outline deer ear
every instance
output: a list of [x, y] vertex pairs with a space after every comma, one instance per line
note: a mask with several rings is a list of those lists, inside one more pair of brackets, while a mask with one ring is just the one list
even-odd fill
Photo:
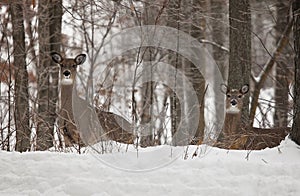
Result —
[[229, 91], [229, 89], [227, 85], [225, 84], [221, 84], [220, 87], [221, 92], [225, 94], [227, 94]]
[[76, 59], [74, 59], [76, 64], [79, 65], [84, 63], [86, 59], [86, 55], [84, 54], [79, 54], [79, 55], [74, 58]]
[[60, 54], [56, 52], [52, 52], [51, 54], [52, 58], [52, 60], [56, 63], [60, 64], [61, 63], [63, 59], [61, 55]]
[[240, 88], [240, 92], [243, 94], [246, 94], [249, 90], [249, 86], [250, 85], [247, 84], [243, 85], [241, 89]]

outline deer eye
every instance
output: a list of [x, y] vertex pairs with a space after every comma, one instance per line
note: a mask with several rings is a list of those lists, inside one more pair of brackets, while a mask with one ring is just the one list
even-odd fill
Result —
[[227, 94], [227, 98], [230, 98], [232, 96], [229, 94]]
[[59, 65], [62, 67], [64, 67], [64, 65], [62, 64]]
[[238, 95], [238, 98], [242, 98], [242, 95]]
[[71, 67], [76, 68], [77, 68], [77, 65], [74, 65]]

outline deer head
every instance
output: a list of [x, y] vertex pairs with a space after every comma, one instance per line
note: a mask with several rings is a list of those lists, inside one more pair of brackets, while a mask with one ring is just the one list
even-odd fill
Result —
[[64, 59], [59, 53], [53, 52], [52, 51], [51, 55], [54, 62], [60, 65], [61, 83], [61, 85], [73, 85], [77, 71], [77, 66], [82, 64], [84, 63], [86, 59], [86, 55], [85, 54], [81, 54], [77, 55], [74, 59], [70, 58], [68, 58]]
[[226, 96], [226, 113], [239, 113], [241, 110], [243, 106], [243, 101], [244, 95], [248, 93], [249, 89], [249, 85], [247, 84], [243, 85], [240, 89], [230, 89], [227, 85], [223, 84], [221, 86], [221, 90]]

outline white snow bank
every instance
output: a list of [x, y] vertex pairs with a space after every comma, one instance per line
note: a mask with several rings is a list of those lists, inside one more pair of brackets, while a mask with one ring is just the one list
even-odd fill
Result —
[[[246, 151], [231, 151], [214, 148], [206, 149], [206, 154], [201, 153], [199, 148], [197, 157], [192, 157], [197, 147], [192, 145], [187, 148], [187, 160], [182, 159], [185, 154], [182, 149], [168, 146], [150, 148], [139, 152], [139, 159], [136, 153], [116, 153], [103, 155], [44, 152], [36, 152], [22, 153], [0, 151], [0, 195], [97, 195], [136, 196], [170, 195], [186, 196], [195, 195], [231, 195], [273, 195], [300, 195], [300, 148], [288, 139], [287, 139], [278, 147], [250, 153]], [[109, 163], [116, 161], [125, 165], [134, 164], [148, 164], [146, 165], [138, 165], [142, 168], [148, 168], [158, 160], [164, 160], [170, 163], [159, 168], [146, 172], [128, 172], [110, 167]], [[181, 152], [180, 156], [176, 159], [170, 155], [174, 151]], [[149, 158], [145, 157], [143, 153], [151, 151]], [[202, 150], [207, 147], [200, 146]]]

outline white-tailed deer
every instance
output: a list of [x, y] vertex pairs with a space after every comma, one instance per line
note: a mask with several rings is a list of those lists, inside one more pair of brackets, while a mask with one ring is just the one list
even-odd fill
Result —
[[233, 149], [256, 150], [264, 149], [265, 148], [278, 146], [283, 139], [287, 136], [290, 131], [290, 127], [274, 128], [267, 128], [241, 127], [241, 112], [243, 105], [243, 101], [245, 94], [247, 94], [249, 90], [249, 84], [242, 85], [241, 89], [232, 89], [228, 88], [224, 83], [221, 87], [221, 91], [226, 94], [226, 111], [224, 125], [221, 133], [217, 142], [216, 146], [224, 148]]
[[[63, 134], [66, 147], [72, 146], [76, 144], [80, 146], [84, 146], [87, 144], [93, 144], [105, 137], [115, 141], [129, 144], [133, 143], [135, 137], [134, 136], [131, 128], [130, 123], [120, 116], [115, 114], [97, 109], [94, 111], [84, 100], [77, 96], [73, 96], [74, 87], [76, 74], [77, 74], [77, 67], [85, 62], [86, 56], [85, 54], [80, 54], [74, 58], [64, 58], [58, 53], [55, 52], [51, 53], [52, 59], [55, 63], [59, 64], [60, 68], [60, 97], [61, 101], [60, 104], [59, 119], [58, 123], [60, 132]], [[101, 126], [103, 130], [105, 135], [95, 136], [92, 129], [87, 123], [91, 121], [94, 117], [94, 116], [98, 117]], [[73, 108], [72, 104], [78, 104], [76, 112], [80, 112], [80, 114], [86, 114], [81, 116], [77, 121], [81, 121], [84, 123], [77, 123], [81, 125], [80, 130], [84, 130], [84, 133], [81, 132], [81, 135], [84, 135], [84, 141], [82, 141], [78, 127], [79, 125], [76, 124], [74, 118]]]

